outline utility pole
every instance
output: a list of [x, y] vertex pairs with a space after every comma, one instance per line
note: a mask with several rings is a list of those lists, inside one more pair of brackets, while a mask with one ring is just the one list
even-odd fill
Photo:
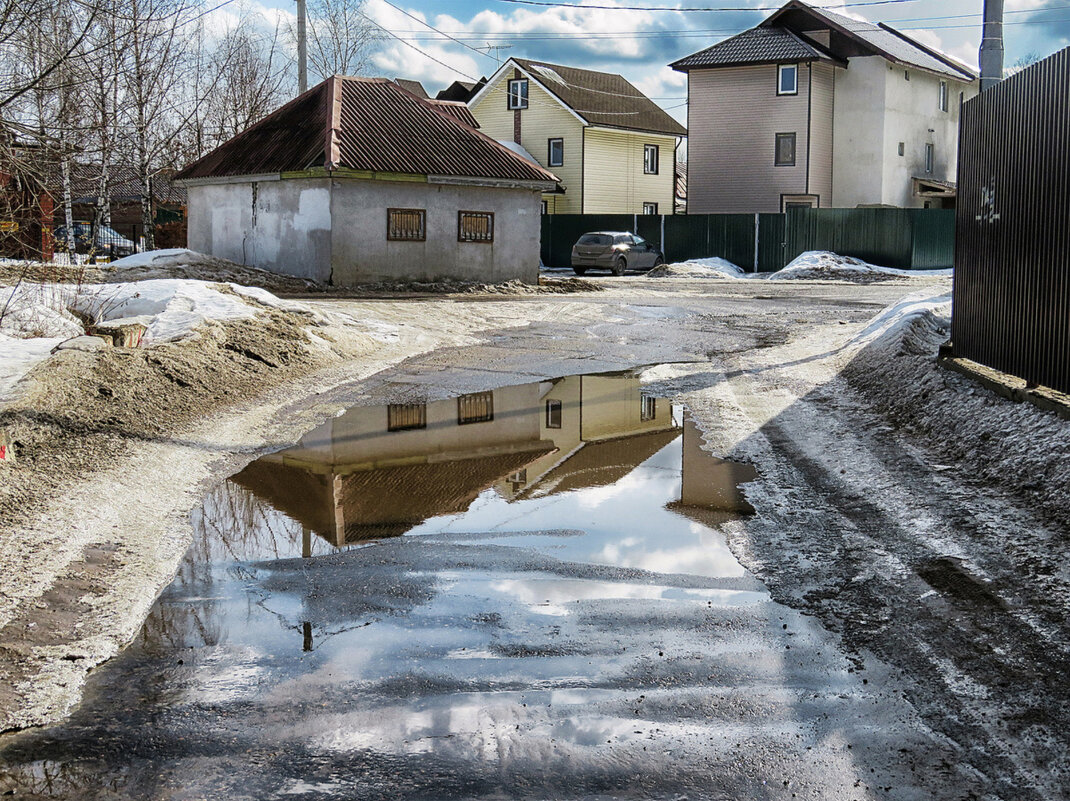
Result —
[[1002, 80], [1004, 55], [1003, 34], [1003, 22], [1004, 0], [984, 0], [984, 11], [983, 34], [979, 55], [980, 73], [980, 88], [982, 92], [996, 85]]
[[307, 66], [307, 43], [306, 20], [306, 0], [296, 0], [297, 4], [298, 72], [299, 93], [304, 93], [308, 89]]

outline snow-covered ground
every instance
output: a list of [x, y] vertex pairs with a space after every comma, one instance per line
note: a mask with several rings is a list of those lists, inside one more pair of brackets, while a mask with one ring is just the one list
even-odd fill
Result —
[[733, 263], [719, 257], [709, 257], [662, 265], [653, 269], [647, 273], [647, 277], [656, 278], [675, 277], [693, 279], [735, 279], [748, 277], [743, 270]]
[[86, 333], [83, 318], [108, 324], [140, 323], [146, 326], [144, 346], [176, 341], [192, 336], [200, 326], [213, 322], [223, 322], [253, 318], [267, 307], [308, 312], [315, 320], [316, 316], [303, 304], [282, 300], [263, 289], [230, 284], [231, 293], [223, 290], [221, 285], [198, 280], [154, 279], [134, 282], [84, 285], [23, 282], [14, 287], [0, 287], [0, 403], [10, 398], [18, 381], [63, 342]]
[[953, 273], [949, 270], [904, 270], [874, 265], [852, 257], [843, 256], [825, 251], [809, 251], [802, 254], [782, 269], [770, 276], [770, 280], [862, 280], [879, 278], [884, 275], [891, 275], [904, 277], [949, 276]]

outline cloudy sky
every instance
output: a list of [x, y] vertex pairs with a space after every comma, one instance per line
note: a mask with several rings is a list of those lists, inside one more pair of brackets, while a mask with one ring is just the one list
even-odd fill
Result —
[[[666, 64], [755, 25], [782, 3], [773, 0], [467, 0], [366, 0], [365, 11], [382, 32], [370, 73], [421, 80], [431, 94], [457, 79], [468, 80], [493, 73], [500, 59], [516, 56], [620, 73], [681, 120], [685, 119], [686, 76], [669, 69]], [[815, 0], [814, 4], [875, 22], [882, 21], [975, 66], [980, 41], [983, 0]], [[1006, 65], [1033, 54], [1044, 57], [1070, 44], [1070, 0], [1006, 0]], [[241, 0], [244, 13], [259, 13], [267, 19], [293, 16], [294, 0]]]

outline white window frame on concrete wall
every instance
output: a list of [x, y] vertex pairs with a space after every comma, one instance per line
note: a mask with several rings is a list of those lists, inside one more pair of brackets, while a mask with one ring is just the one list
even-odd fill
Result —
[[930, 174], [934, 173], [935, 163], [935, 145], [932, 143], [926, 143], [925, 148], [925, 173]]
[[[799, 69], [797, 64], [783, 64], [778, 66], [777, 81], [777, 95], [798, 95], [798, 75]], [[790, 72], [792, 78], [790, 89], [785, 88], [784, 82], [785, 74]]]
[[940, 111], [947, 112], [949, 107], [948, 99], [949, 93], [949, 89], [947, 81], [939, 81], [939, 107]]

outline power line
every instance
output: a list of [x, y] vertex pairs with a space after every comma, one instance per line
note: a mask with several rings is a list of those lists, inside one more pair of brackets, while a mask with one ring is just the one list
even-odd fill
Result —
[[[495, 2], [551, 8], [565, 8], [582, 10], [639, 11], [651, 11], [685, 13], [746, 12], [766, 12], [779, 11], [783, 6], [767, 7], [702, 7], [680, 8], [664, 6], [626, 6], [592, 5], [579, 2], [563, 2], [547, 0], [494, 0]], [[920, 0], [860, 0], [856, 2], [848, 2], [828, 7], [812, 6], [819, 10], [834, 10], [838, 8], [894, 5], [911, 2], [920, 2]]]

